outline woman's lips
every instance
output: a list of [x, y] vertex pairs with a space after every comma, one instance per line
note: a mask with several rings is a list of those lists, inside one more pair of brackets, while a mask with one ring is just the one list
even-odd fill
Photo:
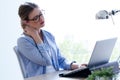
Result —
[[40, 25], [44, 24], [44, 22], [43, 20], [40, 24], [42, 24]]

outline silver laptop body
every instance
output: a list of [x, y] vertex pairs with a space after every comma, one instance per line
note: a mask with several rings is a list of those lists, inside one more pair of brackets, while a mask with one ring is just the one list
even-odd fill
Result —
[[112, 53], [114, 47], [117, 39], [116, 37], [114, 38], [106, 39], [104, 40], [96, 41], [95, 47], [94, 48], [90, 59], [88, 65], [89, 68], [95, 67], [100, 65], [108, 63]]

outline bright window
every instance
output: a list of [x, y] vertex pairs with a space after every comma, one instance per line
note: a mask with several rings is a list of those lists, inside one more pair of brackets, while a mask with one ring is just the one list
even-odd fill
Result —
[[111, 61], [116, 60], [118, 57], [120, 52], [119, 48], [120, 49], [119, 43], [120, 43], [119, 39], [120, 27], [120, 22], [119, 24], [120, 18], [120, 13], [117, 13], [111, 17], [110, 15], [109, 19], [100, 20], [96, 20], [95, 18], [96, 14], [97, 13], [102, 10], [106, 10], [106, 11], [110, 12], [113, 10], [119, 10], [119, 3], [120, 1], [108, 0], [110, 1], [104, 0], [81, 0], [83, 1], [77, 0], [40, 0], [42, 1], [36, 0], [35, 2], [39, 4], [40, 8], [42, 8], [45, 10], [45, 14], [46, 26], [43, 28], [49, 31], [55, 35], [56, 40], [61, 51], [69, 60], [76, 60], [81, 63], [84, 62], [88, 62], [89, 59], [93, 49], [94, 45], [97, 40], [105, 39], [113, 37], [118, 37], [118, 39], [112, 54]]

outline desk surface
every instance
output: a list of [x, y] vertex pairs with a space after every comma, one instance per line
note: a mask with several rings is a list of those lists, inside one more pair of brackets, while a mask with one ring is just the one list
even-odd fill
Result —
[[[27, 78], [23, 79], [26, 80], [87, 80], [84, 78], [73, 78], [63, 77], [59, 77], [59, 74], [67, 71], [56, 71], [56, 72], [45, 74], [38, 76]], [[120, 73], [119, 75], [118, 73], [117, 78], [116, 80], [120, 80]]]
[[66, 72], [64, 71], [58, 71], [56, 72], [45, 74], [38, 76], [27, 78], [24, 80], [86, 80], [82, 78], [81, 79], [79, 78], [80, 79], [76, 78], [71, 78], [63, 77], [59, 77], [59, 74], [63, 72]]

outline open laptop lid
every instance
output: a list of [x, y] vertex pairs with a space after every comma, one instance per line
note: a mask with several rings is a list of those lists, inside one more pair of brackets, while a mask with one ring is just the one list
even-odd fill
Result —
[[89, 68], [95, 67], [103, 64], [108, 63], [112, 53], [114, 47], [117, 39], [116, 37], [114, 38], [106, 39], [104, 40], [96, 41], [95, 47], [94, 48], [90, 59], [88, 65]]

